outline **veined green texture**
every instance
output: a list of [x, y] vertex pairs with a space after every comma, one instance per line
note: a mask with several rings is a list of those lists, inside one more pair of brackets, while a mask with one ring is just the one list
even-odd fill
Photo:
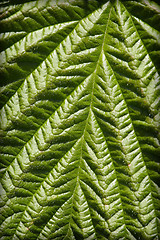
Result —
[[114, 1], [79, 0], [19, 1], [1, 1], [0, 29], [1, 33], [0, 42], [1, 50], [0, 65], [1, 86], [0, 91], [1, 96], [0, 101], [1, 110], [0, 115], [0, 167], [1, 186], [0, 217], [0, 240], [72, 240], [115, 240], [119, 239], [138, 240], [160, 240], [160, 179], [159, 175], [160, 141], [159, 115], [160, 99], [160, 6], [154, 1], [145, 0], [133, 1], [118, 0]]

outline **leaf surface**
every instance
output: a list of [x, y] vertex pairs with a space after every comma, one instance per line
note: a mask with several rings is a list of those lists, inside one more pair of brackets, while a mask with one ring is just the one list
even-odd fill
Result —
[[1, 189], [0, 237], [4, 240], [9, 240], [80, 239], [130, 239], [155, 240], [160, 238], [160, 213], [159, 164], [160, 148], [159, 139], [160, 73], [159, 63], [160, 59], [160, 6], [155, 2], [141, 0], [137, 1], [87, 1], [79, 0], [57, 1], [47, 0], [16, 2], [2, 1], [1, 6], [0, 26], [1, 32], [1, 45], [0, 70], [1, 82], [0, 143], [1, 159], [0, 163]]

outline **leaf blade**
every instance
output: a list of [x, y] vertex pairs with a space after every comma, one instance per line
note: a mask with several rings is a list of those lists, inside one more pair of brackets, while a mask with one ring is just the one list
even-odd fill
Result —
[[[86, 11], [81, 0], [76, 6], [73, 0], [65, 5], [59, 1], [55, 5], [54, 14], [59, 7], [59, 13], [65, 11], [65, 18], [73, 21], [65, 22], [59, 26], [73, 24], [63, 40], [56, 46], [54, 50], [25, 80], [2, 110], [1, 127], [3, 132], [2, 151], [2, 165], [1, 191], [2, 195], [1, 212], [1, 236], [5, 239], [117, 239], [125, 238], [130, 239], [156, 239], [159, 235], [159, 190], [158, 179], [159, 163], [158, 159], [159, 147], [158, 127], [159, 101], [159, 73], [155, 66], [155, 62], [140, 30], [142, 27], [148, 37], [155, 39], [155, 34], [160, 34], [156, 29], [150, 34], [152, 27], [147, 27], [143, 19], [132, 16], [133, 9], [128, 7], [129, 0], [123, 3], [119, 1], [112, 2], [108, 1], [99, 7], [97, 1]], [[29, 8], [30, 13], [37, 22], [46, 25], [42, 29], [37, 25], [36, 29], [25, 38], [29, 37], [28, 47], [31, 47], [30, 37], [38, 32], [43, 33], [34, 41], [43, 41], [44, 29], [49, 30], [49, 36], [53, 29], [47, 26], [48, 17], [44, 20], [41, 14], [35, 17], [33, 7], [42, 1], [24, 4], [24, 12]], [[2, 23], [6, 25], [7, 17]], [[23, 49], [17, 48], [20, 54]], [[88, 10], [90, 14], [84, 18]], [[154, 159], [149, 155], [154, 153]], [[55, 24], [56, 18], [51, 20]], [[73, 11], [75, 16], [70, 16]], [[22, 44], [22, 48], [26, 47]]]

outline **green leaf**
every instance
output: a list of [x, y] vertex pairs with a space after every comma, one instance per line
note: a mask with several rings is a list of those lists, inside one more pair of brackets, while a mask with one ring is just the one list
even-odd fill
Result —
[[24, 1], [9, 1], [0, 2], [0, 23], [1, 39], [0, 74], [1, 78], [0, 85], [0, 104], [1, 108], [0, 119], [0, 179], [1, 196], [0, 207], [0, 240], [43, 240], [47, 239], [62, 240], [103, 239], [158, 240], [160, 236], [160, 167], [159, 163], [160, 149], [160, 64], [160, 6], [155, 1], [143, 0], [133, 1], [123, 0], [109, 1], [87, 0], [74, 0]]

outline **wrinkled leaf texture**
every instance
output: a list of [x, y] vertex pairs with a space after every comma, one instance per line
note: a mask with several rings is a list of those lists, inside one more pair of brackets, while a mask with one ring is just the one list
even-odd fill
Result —
[[50, 239], [59, 240], [130, 239], [155, 240], [160, 239], [160, 218], [159, 164], [160, 150], [159, 141], [160, 71], [160, 5], [154, 1], [143, 0], [135, 1], [59, 0], [19, 1], [1, 1], [0, 29], [1, 33], [0, 42], [1, 53], [0, 62], [1, 88], [0, 143], [1, 159], [0, 163], [1, 193], [0, 240], [41, 240]]

